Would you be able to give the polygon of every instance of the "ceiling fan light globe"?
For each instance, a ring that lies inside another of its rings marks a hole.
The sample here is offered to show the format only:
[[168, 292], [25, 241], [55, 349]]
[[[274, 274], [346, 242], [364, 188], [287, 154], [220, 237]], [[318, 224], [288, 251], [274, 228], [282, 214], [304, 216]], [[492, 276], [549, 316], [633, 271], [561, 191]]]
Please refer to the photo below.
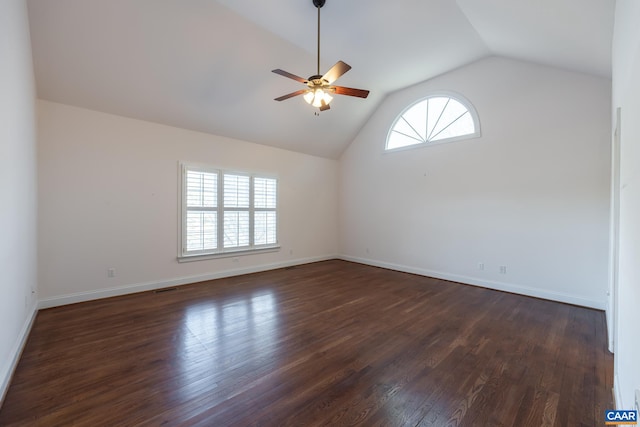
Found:
[[330, 92], [326, 92], [321, 88], [316, 88], [309, 91], [303, 95], [305, 101], [314, 107], [318, 108], [324, 105], [328, 105], [332, 101], [333, 97], [328, 93]]
[[306, 92], [303, 97], [305, 101], [309, 104], [313, 104], [314, 98], [314, 91], [310, 90]]
[[322, 99], [323, 101], [324, 97], [325, 92], [321, 89], [319, 88], [314, 90], [314, 96], [312, 105], [315, 107], [320, 107], [322, 104]]

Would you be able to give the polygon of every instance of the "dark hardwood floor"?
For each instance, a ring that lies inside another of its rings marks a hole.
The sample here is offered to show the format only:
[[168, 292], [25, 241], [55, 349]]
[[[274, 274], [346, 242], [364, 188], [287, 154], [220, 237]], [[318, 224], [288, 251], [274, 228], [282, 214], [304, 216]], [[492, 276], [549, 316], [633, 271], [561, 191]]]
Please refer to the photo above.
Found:
[[611, 409], [612, 357], [606, 350], [606, 333], [603, 312], [335, 260], [185, 286], [166, 292], [149, 292], [40, 311], [0, 413], [0, 426], [79, 426], [352, 426], [602, 426], [604, 409]]

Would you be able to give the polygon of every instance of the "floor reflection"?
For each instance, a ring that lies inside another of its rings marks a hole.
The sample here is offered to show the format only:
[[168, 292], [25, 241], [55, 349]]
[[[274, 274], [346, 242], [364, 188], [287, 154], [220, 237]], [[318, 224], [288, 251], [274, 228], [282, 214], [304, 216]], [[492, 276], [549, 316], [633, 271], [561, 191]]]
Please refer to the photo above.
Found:
[[178, 392], [185, 398], [201, 393], [204, 388], [214, 388], [218, 386], [217, 381], [228, 375], [230, 371], [249, 372], [256, 368], [246, 364], [260, 360], [274, 360], [278, 336], [278, 314], [276, 310], [276, 297], [270, 290], [253, 293], [250, 298], [230, 298], [200, 302], [186, 308], [177, 357], [181, 374]]

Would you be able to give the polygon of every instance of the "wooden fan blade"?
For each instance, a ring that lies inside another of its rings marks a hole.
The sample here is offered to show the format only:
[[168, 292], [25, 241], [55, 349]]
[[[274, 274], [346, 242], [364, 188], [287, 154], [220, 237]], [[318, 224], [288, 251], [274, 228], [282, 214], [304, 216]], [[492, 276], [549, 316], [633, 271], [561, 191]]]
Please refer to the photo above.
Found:
[[307, 80], [303, 78], [280, 69], [274, 69], [276, 70], [272, 70], [272, 72], [291, 79], [295, 80], [304, 84], [307, 84], [308, 82]]
[[335, 90], [335, 94], [351, 96], [363, 98], [367, 98], [369, 91], [367, 90], [357, 89], [339, 86], [335, 86], [334, 88]]
[[274, 99], [274, 100], [278, 101], [282, 101], [296, 96], [301, 95], [307, 92], [306, 88], [302, 90], [299, 90], [295, 92], [290, 93]]
[[351, 66], [347, 64], [342, 61], [338, 61], [332, 68], [323, 75], [322, 79], [327, 81], [330, 84], [337, 80], [341, 76], [351, 69]]

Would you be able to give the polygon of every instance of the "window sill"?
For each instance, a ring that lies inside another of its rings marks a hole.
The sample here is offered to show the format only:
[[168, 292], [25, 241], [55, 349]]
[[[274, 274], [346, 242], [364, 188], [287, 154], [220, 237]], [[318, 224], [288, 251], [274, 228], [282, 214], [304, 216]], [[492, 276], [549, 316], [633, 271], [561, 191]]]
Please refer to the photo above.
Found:
[[280, 245], [276, 245], [272, 246], [269, 246], [253, 249], [228, 250], [224, 252], [207, 254], [190, 255], [178, 256], [177, 259], [179, 263], [182, 263], [195, 261], [234, 257], [248, 255], [264, 253], [276, 252], [280, 250]]

